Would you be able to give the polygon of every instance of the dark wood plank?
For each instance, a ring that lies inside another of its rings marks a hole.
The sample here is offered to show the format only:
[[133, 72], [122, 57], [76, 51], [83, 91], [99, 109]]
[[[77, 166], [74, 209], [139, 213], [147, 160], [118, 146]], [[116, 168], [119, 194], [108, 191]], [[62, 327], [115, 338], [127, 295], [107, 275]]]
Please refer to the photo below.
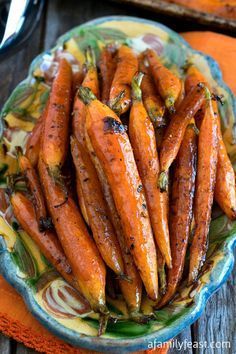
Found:
[[209, 346], [212, 344], [221, 345], [220, 343], [229, 342], [225, 345], [230, 346], [230, 348], [208, 348], [206, 351], [202, 348], [196, 349], [196, 354], [201, 354], [205, 353], [210, 354], [232, 354], [236, 353], [236, 323], [235, 319], [236, 309], [236, 263], [233, 271], [227, 282], [209, 301], [205, 311], [201, 317], [193, 326], [193, 340], [195, 341], [202, 342], [207, 341]]
[[16, 350], [16, 354], [34, 354], [39, 353], [34, 350], [26, 347], [23, 344], [19, 343], [18, 342]]
[[[172, 345], [168, 352], [168, 354], [174, 354], [178, 353], [189, 354], [193, 354], [193, 352], [191, 346], [192, 340], [191, 327], [188, 327], [177, 336], [174, 339], [172, 343]], [[187, 343], [190, 343], [190, 345], [187, 345]]]
[[3, 335], [0, 335], [0, 353], [3, 354], [10, 354], [11, 346], [10, 339], [7, 337]]

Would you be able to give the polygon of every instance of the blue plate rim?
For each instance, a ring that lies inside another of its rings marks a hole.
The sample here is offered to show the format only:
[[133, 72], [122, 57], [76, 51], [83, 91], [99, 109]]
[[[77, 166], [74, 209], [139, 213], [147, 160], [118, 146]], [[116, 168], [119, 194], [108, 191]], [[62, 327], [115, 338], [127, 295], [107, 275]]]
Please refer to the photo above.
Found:
[[[183, 330], [197, 320], [204, 310], [207, 302], [210, 297], [228, 278], [234, 266], [234, 258], [233, 251], [236, 244], [236, 233], [230, 236], [230, 240], [225, 241], [224, 249], [225, 257], [225, 261], [221, 277], [216, 281], [212, 281], [205, 285], [198, 295], [192, 313], [181, 316], [181, 324], [178, 319], [170, 325], [158, 331], [158, 338], [156, 332], [133, 338], [119, 339], [86, 336], [65, 327], [50, 316], [41, 308], [35, 300], [32, 292], [23, 280], [17, 276], [15, 269], [15, 265], [12, 260], [10, 254], [7, 250], [3, 239], [0, 235], [0, 272], [4, 277], [22, 296], [30, 312], [50, 331], [58, 337], [76, 347], [83, 347], [87, 349], [107, 352], [111, 350], [121, 353], [147, 349], [149, 343], [163, 343], [173, 338]], [[94, 19], [75, 27], [60, 37], [56, 42], [56, 46], [73, 31], [77, 31], [79, 28], [91, 25], [98, 25], [105, 22], [116, 21], [130, 21], [148, 24], [159, 28], [173, 36], [176, 36], [180, 42], [194, 53], [197, 53], [205, 57], [211, 70], [212, 77], [228, 92], [232, 99], [234, 113], [236, 117], [236, 100], [231, 90], [223, 81], [220, 69], [216, 61], [209, 56], [193, 49], [179, 34], [162, 24], [157, 22], [140, 18], [128, 16], [107, 16]], [[29, 79], [35, 62], [48, 52], [46, 51], [37, 56], [32, 62], [30, 66], [27, 78], [17, 85], [13, 93], [18, 87]], [[9, 97], [2, 109], [2, 113], [9, 99]]]

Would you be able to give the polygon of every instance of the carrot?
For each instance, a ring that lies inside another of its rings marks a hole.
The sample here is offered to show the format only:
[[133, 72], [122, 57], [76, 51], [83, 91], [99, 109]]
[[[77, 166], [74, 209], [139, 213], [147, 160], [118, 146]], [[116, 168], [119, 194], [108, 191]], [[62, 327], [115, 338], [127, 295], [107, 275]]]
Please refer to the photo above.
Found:
[[88, 47], [85, 52], [85, 57], [86, 63], [85, 61], [86, 69], [86, 74], [84, 79], [81, 86], [90, 88], [94, 93], [95, 95], [99, 97], [99, 84], [97, 71], [95, 54], [91, 47]]
[[[197, 170], [196, 189], [194, 209], [195, 229], [192, 243], [190, 249], [190, 259], [189, 282], [195, 281], [205, 259], [207, 248], [207, 239], [211, 217], [211, 213], [216, 177], [218, 146], [217, 118], [214, 114], [211, 99], [209, 98], [208, 103], [205, 109], [205, 114], [200, 129], [198, 144], [198, 157]], [[208, 90], [208, 92], [210, 98], [210, 93]]]
[[171, 300], [175, 293], [182, 276], [188, 242], [193, 211], [193, 202], [195, 186], [197, 149], [196, 133], [190, 124], [186, 130], [176, 161], [173, 178], [173, 182], [171, 194], [171, 203], [170, 220], [169, 224], [170, 228], [171, 252], [172, 256], [172, 269], [168, 269], [168, 275], [167, 292], [161, 300], [157, 307], [162, 307]]
[[132, 80], [132, 105], [129, 120], [129, 134], [137, 165], [146, 197], [148, 209], [155, 239], [155, 240], [168, 267], [171, 268], [171, 257], [167, 211], [167, 193], [162, 193], [157, 185], [157, 179], [159, 172], [159, 163], [155, 137], [155, 133], [154, 128], [147, 114], [142, 101], [142, 92], [140, 88], [143, 75], [142, 73], [138, 73]]
[[[84, 131], [85, 127], [86, 111], [84, 103], [81, 101], [77, 95], [75, 95], [74, 102], [73, 110], [72, 127], [73, 133], [76, 138], [81, 145], [85, 147], [85, 133]], [[81, 85], [88, 87], [93, 91], [95, 95], [99, 95], [99, 84], [96, 65], [94, 53], [90, 47], [85, 51], [86, 63], [86, 68], [87, 72], [83, 81]], [[76, 180], [76, 186], [78, 198], [80, 209], [85, 220], [88, 226], [90, 224], [89, 219], [86, 208], [83, 194], [82, 187], [78, 178]]]
[[130, 108], [131, 102], [131, 82], [134, 75], [138, 69], [138, 62], [137, 58], [133, 52], [132, 49], [124, 45], [122, 45], [118, 50], [117, 68], [116, 69], [112, 83], [109, 98], [110, 102], [110, 106], [116, 113], [120, 115], [126, 112]]
[[69, 195], [65, 200], [65, 196], [61, 186], [55, 183], [53, 177], [50, 176], [47, 166], [40, 156], [39, 161], [39, 172], [44, 191], [46, 197], [47, 205], [55, 227], [58, 236], [65, 253], [70, 262], [73, 273], [78, 283], [82, 293], [89, 302], [93, 310], [102, 313], [107, 313], [105, 302], [105, 280], [106, 272], [104, 264], [95, 245], [88, 232], [75, 203]]
[[181, 82], [179, 78], [175, 76], [172, 72], [163, 65], [154, 50], [148, 49], [145, 52], [145, 56], [148, 61], [150, 66], [150, 70], [153, 76], [155, 83], [160, 94], [165, 103], [165, 105], [171, 114], [175, 112], [175, 103], [180, 95], [181, 91]]
[[220, 124], [220, 119], [216, 102], [212, 102], [214, 112], [217, 117], [218, 132], [219, 146], [217, 166], [216, 181], [214, 197], [217, 202], [225, 214], [232, 220], [236, 220], [236, 198], [235, 179], [235, 175], [234, 170], [228, 155], [222, 136]]
[[45, 117], [47, 115], [48, 101], [40, 117], [37, 121], [32, 131], [27, 138], [25, 155], [28, 159], [33, 167], [37, 166], [41, 139]]
[[99, 161], [93, 150], [91, 143], [87, 134], [86, 135], [86, 139], [88, 150], [90, 154], [92, 160], [97, 171], [109, 212], [109, 216], [115, 230], [120, 246], [124, 263], [125, 273], [131, 281], [129, 282], [119, 279], [119, 284], [123, 295], [128, 307], [131, 317], [138, 318], [140, 309], [142, 293], [142, 282], [140, 276], [134, 263], [133, 258], [128, 249], [126, 245], [125, 237], [120, 218], [117, 212], [111, 190], [103, 170]]
[[[214, 112], [217, 117], [218, 131], [219, 146], [217, 168], [216, 178], [215, 193], [214, 195], [215, 199], [221, 208], [228, 217], [233, 220], [236, 218], [236, 204], [235, 181], [235, 175], [234, 170], [226, 150], [221, 131], [220, 117], [218, 111], [217, 102], [213, 100], [212, 104]], [[197, 84], [199, 82], [206, 82], [205, 78], [199, 71], [196, 67], [190, 66], [187, 71], [187, 75], [185, 83], [186, 90], [190, 90], [192, 86]], [[204, 110], [201, 111], [204, 113]], [[202, 120], [202, 117], [199, 118]]]
[[155, 247], [148, 213], [144, 194], [139, 189], [141, 182], [138, 173], [129, 139], [121, 122], [117, 116], [111, 109], [99, 102], [89, 89], [80, 87], [79, 92], [81, 98], [87, 106], [89, 113], [86, 118], [86, 129], [94, 150], [101, 164], [109, 184], [111, 188], [116, 207], [122, 222], [126, 239], [126, 243], [129, 248], [142, 279], [148, 295], [151, 299], [156, 300], [158, 291], [157, 264]]
[[155, 128], [159, 128], [165, 126], [166, 124], [166, 120], [164, 116], [165, 112], [165, 106], [161, 98], [157, 92], [156, 88], [150, 74], [150, 68], [146, 67], [144, 64], [143, 60], [143, 56], [142, 56], [140, 57], [139, 58], [139, 70], [145, 74], [142, 80], [141, 85], [143, 103], [146, 110]]
[[21, 173], [24, 175], [29, 190], [33, 198], [33, 203], [36, 215], [36, 217], [38, 224], [39, 231], [42, 231], [46, 229], [51, 227], [51, 224], [50, 219], [47, 218], [47, 214], [44, 197], [41, 189], [40, 182], [37, 175], [35, 170], [26, 156], [24, 156], [19, 153], [18, 156], [18, 161]]
[[61, 59], [57, 75], [54, 80], [52, 86], [47, 113], [45, 118], [42, 142], [42, 157], [52, 175], [56, 176], [60, 173], [60, 169], [64, 162], [66, 157], [68, 139], [69, 119], [72, 88], [72, 73], [70, 65], [65, 59]]
[[[110, 103], [109, 102], [109, 99], [110, 91], [115, 72], [116, 68], [116, 63], [114, 49], [110, 46], [105, 46], [101, 53], [100, 60], [101, 81], [102, 81], [101, 97], [101, 101], [106, 104]], [[95, 96], [97, 96], [95, 92]]]
[[87, 211], [83, 194], [79, 179], [76, 178], [76, 188], [78, 199], [80, 210], [83, 217], [87, 225], [90, 226], [89, 219]]
[[13, 192], [10, 197], [10, 201], [13, 209], [13, 213], [23, 229], [33, 240], [38, 246], [41, 251], [46, 258], [55, 268], [62, 276], [67, 281], [74, 286], [76, 286], [76, 282], [72, 273], [72, 270], [70, 265], [57, 238], [56, 234], [53, 232], [48, 230], [41, 232], [39, 230], [35, 212], [33, 202], [28, 199], [23, 193], [19, 192]]
[[186, 128], [190, 121], [201, 107], [205, 100], [206, 93], [206, 89], [204, 85], [198, 85], [193, 88], [184, 99], [181, 104], [177, 112], [173, 115], [165, 133], [162, 143], [160, 153], [160, 157], [161, 173], [159, 177], [159, 184], [162, 191], [166, 191], [168, 184], [168, 178], [167, 173], [172, 163], [176, 157], [178, 153], [181, 143], [183, 139]]
[[82, 190], [90, 225], [95, 242], [105, 263], [118, 275], [122, 277], [124, 272], [123, 259], [122, 261], [121, 251], [112, 225], [108, 217], [108, 210], [103, 195], [101, 187], [94, 165], [93, 165], [88, 153], [80, 143], [72, 135], [71, 140], [71, 150], [78, 180], [79, 180]]

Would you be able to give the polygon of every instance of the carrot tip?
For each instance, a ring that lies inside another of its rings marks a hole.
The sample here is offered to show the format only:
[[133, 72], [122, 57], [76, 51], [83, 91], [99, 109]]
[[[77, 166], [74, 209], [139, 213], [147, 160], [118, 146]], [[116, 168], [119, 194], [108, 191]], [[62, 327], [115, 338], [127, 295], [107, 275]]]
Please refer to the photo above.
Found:
[[165, 104], [170, 114], [176, 113], [174, 112], [176, 111], [174, 106], [175, 100], [173, 97], [169, 97], [165, 99]]
[[91, 90], [87, 87], [80, 86], [78, 90], [78, 95], [80, 99], [81, 97], [81, 101], [82, 100], [84, 104], [88, 105], [91, 101], [96, 100], [96, 97]]
[[109, 105], [109, 106], [119, 117], [121, 110], [121, 104], [120, 102], [123, 97], [124, 99], [125, 94], [125, 90], [122, 90], [117, 97], [113, 98], [115, 99], [110, 100]]
[[96, 60], [94, 50], [89, 46], [85, 51], [85, 57], [87, 70], [90, 67], [95, 67], [96, 65]]
[[156, 319], [156, 316], [154, 314], [146, 315], [141, 313], [137, 311], [134, 311], [130, 313], [130, 316], [133, 321], [138, 323], [141, 324], [146, 324], [150, 322], [152, 320]]
[[132, 85], [131, 83], [132, 89], [132, 96], [133, 100], [136, 100], [141, 101], [142, 99], [142, 91], [140, 87], [144, 74], [141, 72], [137, 72], [134, 76], [132, 80]]
[[132, 283], [133, 281], [130, 277], [125, 274], [121, 274], [117, 276], [117, 279], [127, 281], [128, 283]]
[[159, 176], [158, 185], [161, 191], [162, 192], [166, 192], [168, 188], [168, 176], [166, 172], [164, 171], [162, 171]]

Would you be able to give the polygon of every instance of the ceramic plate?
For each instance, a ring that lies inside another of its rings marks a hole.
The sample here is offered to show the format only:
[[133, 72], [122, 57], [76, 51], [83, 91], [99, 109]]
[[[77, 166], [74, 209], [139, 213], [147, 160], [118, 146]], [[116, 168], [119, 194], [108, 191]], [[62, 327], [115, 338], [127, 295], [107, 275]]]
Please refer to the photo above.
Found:
[[[73, 345], [101, 351], [126, 352], [150, 348], [155, 338], [157, 342], [164, 342], [175, 336], [199, 317], [205, 306], [208, 299], [227, 279], [233, 266], [233, 248], [236, 238], [236, 223], [232, 223], [223, 215], [216, 213], [211, 223], [209, 247], [207, 259], [198, 283], [188, 287], [184, 281], [181, 285], [177, 295], [172, 303], [156, 313], [157, 319], [142, 325], [132, 322], [128, 319], [126, 306], [121, 297], [115, 301], [108, 298], [108, 305], [111, 312], [120, 319], [116, 323], [108, 323], [106, 334], [101, 337], [96, 337], [98, 325], [97, 315], [90, 312], [81, 298], [51, 267], [32, 240], [19, 226], [13, 216], [10, 207], [0, 213], [0, 269], [5, 278], [21, 293], [29, 309], [39, 321], [53, 333]], [[232, 161], [236, 162], [236, 149], [234, 143], [235, 99], [231, 91], [223, 82], [218, 65], [210, 58], [191, 49], [185, 41], [177, 34], [161, 24], [141, 19], [129, 17], [106, 17], [95, 20], [73, 29], [60, 38], [53, 49], [38, 56], [30, 66], [28, 77], [18, 85], [5, 104], [1, 114], [2, 125], [0, 147], [0, 187], [5, 188], [5, 175], [15, 171], [17, 167], [14, 149], [17, 144], [24, 147], [27, 137], [41, 113], [49, 95], [51, 82], [61, 56], [66, 56], [75, 69], [84, 62], [83, 50], [89, 45], [93, 47], [98, 59], [101, 48], [108, 42], [125, 42], [139, 52], [151, 47], [160, 55], [166, 65], [179, 75], [184, 75], [184, 68], [188, 62], [194, 63], [207, 78], [216, 93], [223, 95], [224, 105], [219, 107], [221, 116], [223, 136]], [[142, 307], [146, 314], [149, 310], [149, 302], [144, 297]]]

